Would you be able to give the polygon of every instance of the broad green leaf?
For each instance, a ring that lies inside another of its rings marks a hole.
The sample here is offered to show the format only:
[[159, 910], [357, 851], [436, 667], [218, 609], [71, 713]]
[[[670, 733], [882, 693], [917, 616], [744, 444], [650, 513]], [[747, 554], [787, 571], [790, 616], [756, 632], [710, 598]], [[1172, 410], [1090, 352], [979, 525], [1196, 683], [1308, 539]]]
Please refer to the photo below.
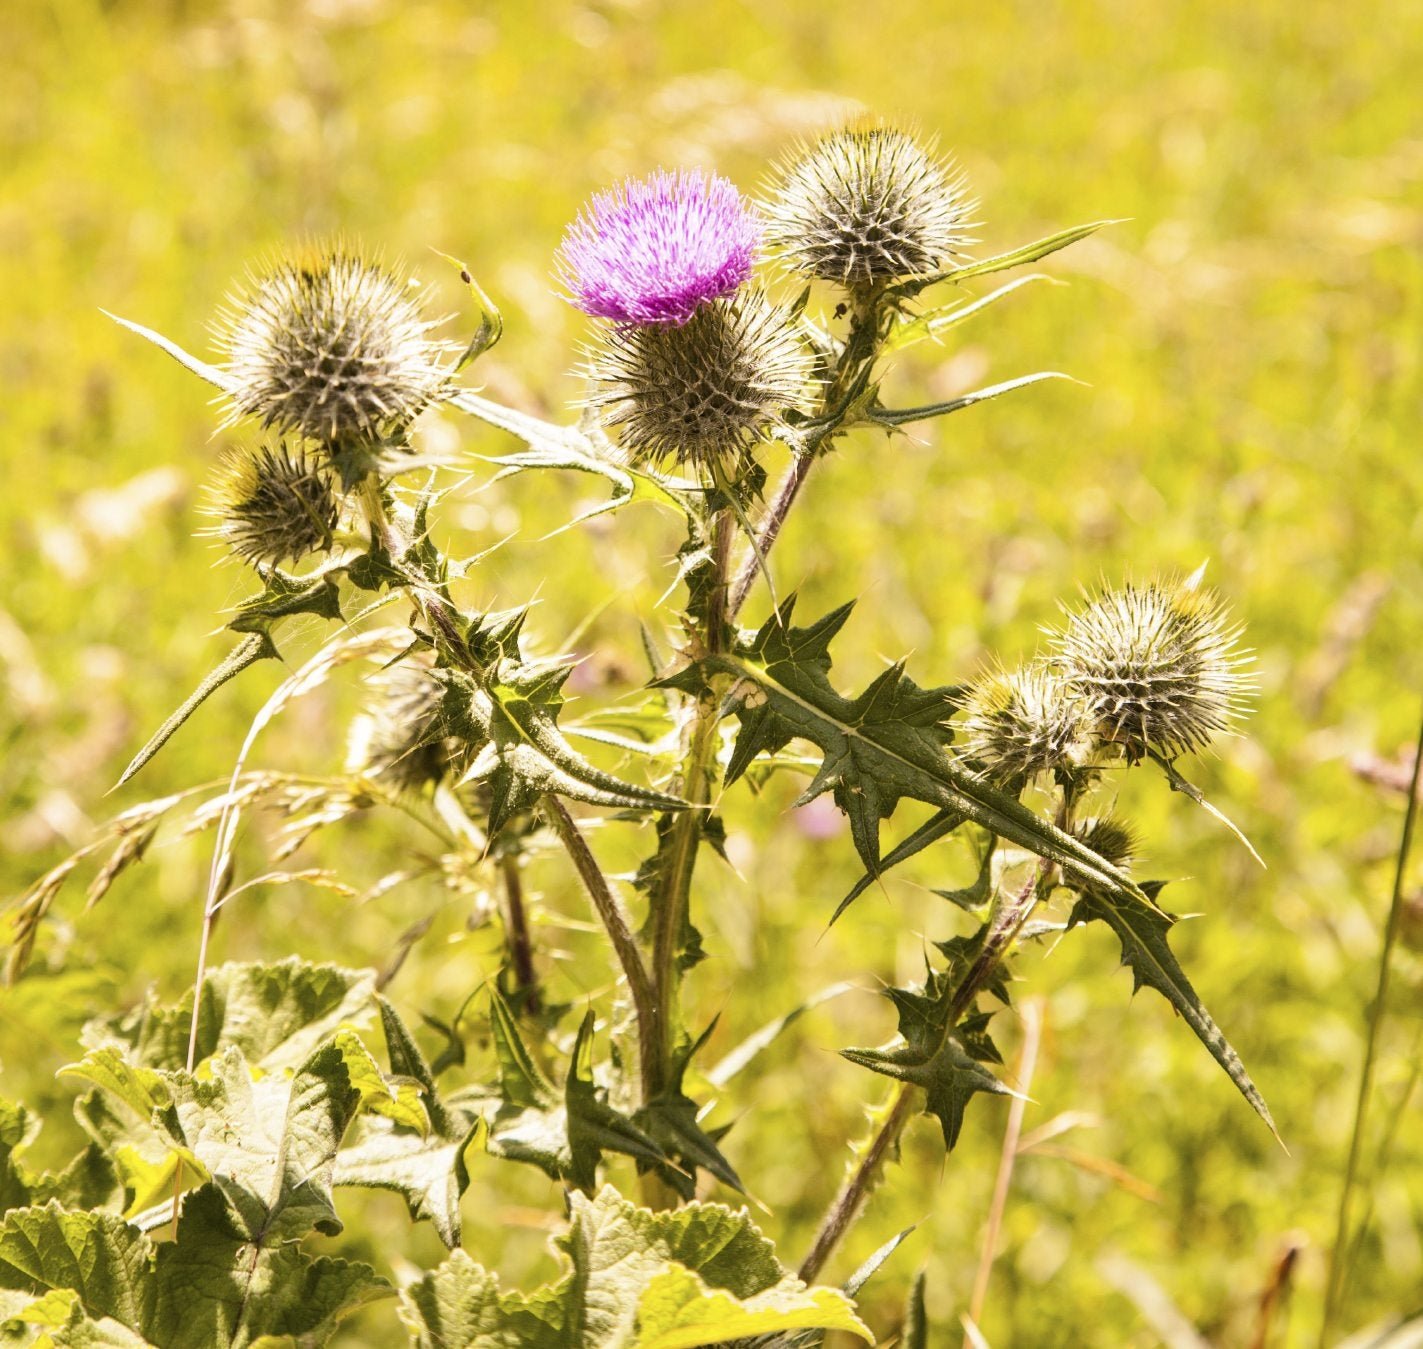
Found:
[[448, 1105], [440, 1099], [431, 1068], [391, 1004], [378, 998], [392, 1071], [417, 1089], [429, 1127], [424, 1132], [403, 1127], [392, 1121], [367, 1121], [360, 1141], [338, 1153], [334, 1184], [389, 1189], [403, 1194], [413, 1220], [429, 1219], [446, 1247], [458, 1247], [461, 1237], [459, 1201], [470, 1180], [464, 1156], [481, 1119], [473, 1107]]
[[342, 1029], [332, 1039], [340, 1051], [352, 1086], [359, 1092], [361, 1110], [388, 1118], [395, 1125], [412, 1130], [423, 1137], [430, 1132], [431, 1122], [425, 1108], [419, 1083], [407, 1078], [390, 1078], [383, 1073], [368, 1049], [352, 1031]]
[[481, 1268], [464, 1250], [455, 1250], [441, 1266], [405, 1288], [400, 1295], [400, 1314], [418, 1349], [568, 1349], [570, 1342], [564, 1331], [564, 1304], [560, 1299], [536, 1300], [532, 1305], [517, 1293], [501, 1294], [497, 1276]]
[[[293, 957], [274, 963], [226, 963], [209, 971], [204, 981], [198, 1028], [197, 1060], [200, 1064], [222, 1046], [237, 1046], [251, 1065], [266, 1070], [294, 1067], [344, 1024], [365, 1025], [370, 1019], [375, 973], [306, 962]], [[85, 1030], [84, 1043], [90, 1047], [118, 1044], [132, 1049], [131, 1061], [147, 1068], [178, 1070], [185, 1066], [193, 1003], [191, 991], [176, 1005], [163, 1005], [153, 996], [127, 1016], [89, 1023]]]
[[1116, 935], [1122, 947], [1122, 962], [1132, 970], [1135, 991], [1145, 985], [1161, 993], [1181, 1016], [1276, 1137], [1280, 1136], [1266, 1104], [1240, 1059], [1212, 1019], [1168, 945], [1167, 936], [1173, 920], [1156, 910], [1129, 909], [1114, 904], [1089, 889], [1072, 909], [1068, 927], [1094, 920], [1104, 921]]
[[255, 1244], [231, 1223], [230, 1211], [211, 1185], [193, 1193], [185, 1201], [176, 1241], [156, 1246], [151, 1277], [152, 1310], [138, 1329], [165, 1349], [246, 1348], [266, 1336], [292, 1336], [304, 1345], [324, 1345], [344, 1316], [373, 1301], [392, 1296], [393, 1288], [367, 1265], [308, 1254], [295, 1244]]
[[727, 782], [735, 781], [759, 754], [777, 752], [796, 736], [816, 744], [824, 754], [820, 769], [800, 800], [802, 804], [829, 790], [850, 821], [852, 836], [867, 872], [880, 873], [879, 824], [904, 796], [959, 813], [990, 831], [1084, 876], [1117, 902], [1151, 909], [1151, 901], [1129, 878], [1079, 841], [965, 767], [947, 750], [953, 734], [946, 722], [954, 707], [949, 689], [920, 689], [898, 664], [889, 668], [855, 699], [844, 698], [829, 682], [829, 643], [848, 618], [852, 605], [843, 606], [806, 628], [791, 628], [792, 599], [755, 634], [739, 642], [733, 653], [712, 656], [665, 682], [679, 687], [712, 674], [730, 675], [734, 681], [725, 708], [738, 718], [741, 727], [728, 768]]
[[794, 1279], [743, 1301], [726, 1292], [711, 1289], [692, 1271], [675, 1265], [655, 1277], [644, 1290], [638, 1303], [636, 1344], [639, 1349], [694, 1349], [736, 1338], [803, 1329], [838, 1329], [873, 1342], [874, 1336], [856, 1315], [848, 1298], [840, 1291], [824, 1287], [806, 1288]]
[[[128, 1199], [123, 1215], [131, 1220], [166, 1201], [171, 1201], [180, 1165], [188, 1184], [208, 1179], [207, 1170], [189, 1148], [176, 1140], [169, 1131], [156, 1125], [150, 1114], [141, 1114], [119, 1099], [97, 1091], [76, 1102], [75, 1113], [80, 1126], [96, 1141], [94, 1145], [107, 1156]], [[54, 1197], [70, 1202], [67, 1197], [57, 1193]]]
[[40, 1120], [23, 1105], [0, 1099], [0, 1213], [30, 1204], [32, 1199], [31, 1178], [19, 1163], [17, 1154], [32, 1143], [40, 1128]]

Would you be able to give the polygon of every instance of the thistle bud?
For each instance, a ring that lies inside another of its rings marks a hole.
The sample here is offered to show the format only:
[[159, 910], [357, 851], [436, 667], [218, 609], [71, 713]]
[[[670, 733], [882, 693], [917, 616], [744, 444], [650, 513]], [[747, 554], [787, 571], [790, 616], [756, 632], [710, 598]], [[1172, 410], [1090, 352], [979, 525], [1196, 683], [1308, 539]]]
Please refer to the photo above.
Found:
[[743, 457], [751, 445], [779, 423], [787, 410], [801, 407], [811, 370], [811, 357], [790, 314], [755, 291], [703, 305], [682, 325], [622, 325], [610, 329], [592, 354], [591, 373], [595, 388], [588, 401], [602, 412], [607, 426], [619, 428], [622, 447], [634, 461], [671, 459], [703, 468]]
[[1212, 593], [1170, 581], [1137, 586], [1130, 583], [1090, 598], [1084, 607], [1070, 614], [1066, 630], [1054, 639], [1063, 677], [1086, 704], [1097, 734], [1104, 742], [1120, 745], [1131, 762], [1154, 750], [1168, 759], [1203, 748], [1217, 735], [1228, 730], [1251, 687], [1241, 668], [1250, 659], [1237, 648], [1241, 628], [1230, 624], [1221, 602]]
[[963, 178], [950, 163], [935, 158], [901, 130], [872, 126], [839, 130], [810, 145], [784, 167], [771, 201], [767, 205], [766, 241], [796, 272], [856, 289], [900, 278], [932, 273], [950, 264], [967, 238], [964, 233], [974, 204], [966, 197]]
[[442, 780], [453, 768], [454, 747], [446, 729], [442, 706], [444, 687], [427, 666], [410, 658], [381, 672], [371, 680], [372, 699], [366, 710], [352, 725], [348, 758], [349, 769], [380, 780], [398, 790], [415, 790]]
[[231, 298], [219, 322], [219, 341], [225, 352], [233, 416], [251, 415], [280, 430], [329, 443], [373, 443], [420, 412], [446, 386], [449, 372], [442, 360], [446, 345], [429, 338], [431, 328], [402, 280], [339, 246], [323, 250], [308, 259], [281, 261]]
[[629, 180], [614, 190], [596, 195], [567, 231], [559, 249], [559, 278], [570, 292], [574, 304], [589, 315], [634, 324], [685, 324], [702, 305], [736, 291], [750, 276], [759, 231], [751, 208], [728, 179], [686, 171], [675, 174], [660, 172], [645, 180]]
[[1023, 783], [1042, 772], [1082, 766], [1089, 750], [1081, 700], [1047, 665], [1037, 663], [1015, 671], [992, 670], [975, 681], [968, 691], [960, 724], [963, 754], [979, 763], [993, 780], [1002, 783]]
[[1139, 844], [1136, 834], [1130, 825], [1114, 816], [1108, 815], [1088, 819], [1078, 824], [1071, 832], [1083, 844], [1112, 865], [1122, 869], [1127, 868], [1139, 852]]
[[225, 541], [238, 556], [253, 564], [278, 565], [285, 559], [295, 560], [330, 549], [339, 515], [338, 500], [329, 470], [302, 449], [294, 452], [283, 442], [251, 451], [233, 451], [224, 462], [219, 479], [211, 494], [210, 511], [218, 521], [210, 532]]

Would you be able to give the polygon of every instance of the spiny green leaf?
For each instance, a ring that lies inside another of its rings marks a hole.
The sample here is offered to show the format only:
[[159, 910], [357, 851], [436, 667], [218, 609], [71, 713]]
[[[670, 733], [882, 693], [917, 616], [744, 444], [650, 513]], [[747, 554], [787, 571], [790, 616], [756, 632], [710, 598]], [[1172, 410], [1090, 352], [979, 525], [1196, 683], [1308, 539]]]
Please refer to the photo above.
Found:
[[1146, 985], [1161, 993], [1184, 1019], [1201, 1042], [1278, 1139], [1279, 1134], [1266, 1103], [1246, 1071], [1238, 1055], [1215, 1024], [1168, 945], [1167, 936], [1173, 920], [1156, 910], [1127, 909], [1092, 891], [1085, 892], [1073, 908], [1068, 927], [1098, 919], [1113, 929], [1122, 947], [1122, 961], [1133, 971], [1134, 991]]
[[1023, 286], [1040, 281], [1053, 281], [1047, 274], [1033, 273], [1013, 280], [978, 298], [960, 301], [913, 317], [904, 317], [893, 326], [884, 347], [885, 352], [901, 350], [930, 338], [935, 338], [986, 309]]
[[866, 420], [874, 424], [892, 428], [953, 413], [992, 399], [1022, 387], [1052, 379], [1072, 379], [1068, 375], [1054, 371], [1043, 371], [991, 385], [945, 402], [904, 409], [889, 409], [874, 405], [866, 412]]
[[823, 1287], [805, 1288], [794, 1280], [743, 1300], [710, 1288], [693, 1272], [675, 1265], [655, 1277], [643, 1291], [637, 1307], [637, 1349], [693, 1349], [743, 1337], [804, 1329], [841, 1329], [873, 1343], [874, 1335], [856, 1315], [848, 1298], [838, 1290]]
[[925, 1291], [926, 1283], [925, 1274], [921, 1271], [915, 1280], [906, 1311], [902, 1334], [902, 1349], [929, 1349], [927, 1313], [925, 1303]]
[[915, 855], [933, 843], [953, 832], [964, 823], [966, 818], [962, 812], [951, 808], [938, 811], [880, 859], [876, 871], [867, 871], [840, 902], [826, 927], [832, 926], [858, 897], [886, 871]]
[[855, 699], [845, 698], [829, 683], [829, 642], [847, 620], [851, 606], [843, 606], [805, 629], [790, 627], [793, 599], [730, 654], [705, 657], [701, 679], [712, 673], [730, 676], [734, 682], [725, 706], [741, 726], [728, 771], [730, 783], [760, 754], [777, 752], [796, 736], [811, 741], [823, 751], [822, 767], [801, 799], [802, 803], [829, 789], [850, 820], [852, 836], [867, 871], [880, 872], [879, 823], [904, 796], [957, 812], [992, 832], [1072, 870], [1124, 903], [1151, 909], [1151, 901], [1130, 879], [1082, 843], [967, 769], [947, 751], [953, 733], [946, 723], [954, 705], [951, 689], [921, 689], [895, 664]]
[[279, 657], [279, 653], [266, 631], [251, 633], [217, 666], [210, 672], [187, 699], [168, 718], [130, 762], [115, 785], [115, 789], [124, 785], [144, 767], [206, 700], [228, 681], [259, 660]]

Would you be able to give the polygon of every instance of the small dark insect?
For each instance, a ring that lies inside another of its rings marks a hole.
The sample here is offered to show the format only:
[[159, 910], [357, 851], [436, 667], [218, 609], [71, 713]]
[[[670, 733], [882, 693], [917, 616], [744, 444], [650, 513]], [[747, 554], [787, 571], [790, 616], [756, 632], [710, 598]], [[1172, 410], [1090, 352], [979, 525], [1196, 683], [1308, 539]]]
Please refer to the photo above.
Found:
[[833, 315], [837, 319], [843, 318], [848, 311], [848, 306], [842, 302], [837, 304]]
[[460, 278], [463, 283], [468, 285], [473, 283], [473, 279], [471, 274], [466, 268], [462, 268], [460, 274]]

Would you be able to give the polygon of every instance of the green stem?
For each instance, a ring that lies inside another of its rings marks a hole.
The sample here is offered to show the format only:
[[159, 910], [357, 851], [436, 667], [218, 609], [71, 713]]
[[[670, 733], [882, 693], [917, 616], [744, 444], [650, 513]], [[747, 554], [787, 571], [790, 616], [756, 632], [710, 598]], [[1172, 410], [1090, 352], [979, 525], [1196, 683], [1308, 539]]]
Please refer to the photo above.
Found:
[[[654, 895], [650, 915], [653, 954], [652, 985], [655, 1012], [649, 1053], [644, 1055], [642, 1065], [643, 1101], [651, 1101], [669, 1085], [677, 1043], [681, 972], [678, 964], [689, 915], [691, 886], [702, 834], [704, 809], [712, 800], [717, 768], [716, 752], [720, 717], [720, 696], [710, 689], [699, 697], [693, 716], [681, 772], [681, 794], [693, 808], [676, 814], [671, 823], [662, 861], [660, 883]], [[723, 650], [728, 616], [728, 572], [734, 521], [730, 512], [722, 509], [711, 522], [713, 571], [706, 623], [693, 637], [709, 655]]]
[[1359, 1169], [1376, 1064], [1380, 1026], [1385, 1016], [1391, 976], [1391, 959], [1403, 916], [1406, 875], [1418, 810], [1420, 777], [1423, 772], [1423, 722], [1421, 721], [1401, 839], [1397, 856], [1391, 903], [1379, 960], [1376, 993], [1369, 1011], [1366, 1044], [1343, 1187], [1341, 1192], [1334, 1243], [1331, 1247], [1325, 1305], [1319, 1339], [1321, 1348], [1330, 1342], [1332, 1328], [1340, 1308], [1349, 1261], [1351, 1207]]

